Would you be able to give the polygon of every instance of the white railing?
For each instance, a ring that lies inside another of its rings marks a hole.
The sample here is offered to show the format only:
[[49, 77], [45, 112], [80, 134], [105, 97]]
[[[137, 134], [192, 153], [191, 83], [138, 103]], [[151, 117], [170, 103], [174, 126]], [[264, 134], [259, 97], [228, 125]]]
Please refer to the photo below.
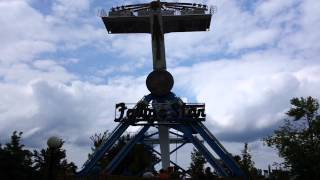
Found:
[[[217, 13], [217, 7], [215, 6], [210, 6], [209, 10], [202, 9], [198, 8], [199, 9], [188, 8], [180, 10], [176, 10], [172, 9], [161, 10], [162, 15], [167, 16], [172, 16], [177, 15], [175, 16], [184, 15], [202, 15], [209, 14], [213, 15], [213, 14]], [[116, 16], [121, 16], [125, 17], [132, 16], [149, 16], [151, 12], [151, 10], [150, 9], [146, 9], [134, 12], [129, 10], [125, 10], [117, 11], [118, 10], [112, 11], [106, 11], [105, 9], [101, 9], [99, 10], [98, 11], [98, 15], [99, 17]]]

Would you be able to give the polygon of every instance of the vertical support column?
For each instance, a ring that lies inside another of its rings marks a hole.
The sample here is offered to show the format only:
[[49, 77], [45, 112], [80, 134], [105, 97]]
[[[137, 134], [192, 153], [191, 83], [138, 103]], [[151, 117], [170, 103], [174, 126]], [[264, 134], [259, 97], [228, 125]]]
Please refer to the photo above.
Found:
[[158, 128], [159, 129], [159, 133], [160, 149], [161, 153], [162, 167], [163, 169], [167, 169], [170, 165], [170, 155], [169, 138], [169, 131], [167, 126], [160, 125]]
[[154, 10], [154, 14], [153, 12], [150, 16], [150, 24], [152, 43], [153, 64], [153, 69], [156, 70], [164, 70], [166, 69], [165, 52], [164, 36], [163, 29], [162, 18], [161, 14], [161, 10], [160, 9], [158, 10]]
[[[163, 26], [162, 22], [161, 7], [160, 1], [156, 2], [154, 2], [153, 7], [153, 12], [150, 16], [150, 26], [152, 42], [153, 65], [153, 69], [156, 70], [166, 70], [165, 50], [164, 37]], [[170, 157], [169, 136], [169, 131], [167, 126], [160, 125], [158, 129], [159, 129], [160, 149], [161, 153], [162, 167], [163, 169], [167, 169], [170, 165]]]

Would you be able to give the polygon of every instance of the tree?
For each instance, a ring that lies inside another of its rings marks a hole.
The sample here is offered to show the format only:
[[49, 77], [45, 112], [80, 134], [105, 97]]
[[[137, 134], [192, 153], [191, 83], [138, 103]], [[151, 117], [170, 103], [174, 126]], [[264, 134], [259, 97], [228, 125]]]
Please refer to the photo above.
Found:
[[244, 145], [244, 149], [242, 151], [242, 158], [238, 157], [241, 159], [236, 159], [236, 161], [238, 161], [240, 166], [249, 179], [253, 179], [258, 175], [258, 171], [255, 167], [254, 164], [256, 164], [252, 160], [251, 154], [249, 153], [248, 144], [249, 143], [245, 143]]
[[[140, 175], [146, 168], [153, 168], [152, 164], [154, 164], [158, 161], [158, 157], [150, 150], [146, 146], [142, 144], [135, 144], [133, 148], [119, 164], [112, 174], [114, 174]], [[133, 138], [128, 134], [124, 134], [126, 135], [121, 136], [118, 140], [108, 152], [102, 157], [98, 163], [101, 169], [105, 169], [107, 166], [117, 154], [126, 144], [129, 141]], [[91, 148], [93, 152], [102, 145], [103, 142], [107, 139], [109, 135], [107, 131], [103, 133], [96, 134], [90, 137], [93, 143], [93, 147]], [[89, 154], [89, 157], [93, 155], [91, 154]]]
[[[91, 157], [96, 150], [101, 146], [104, 141], [106, 141], [109, 135], [108, 131], [106, 131], [102, 133], [96, 133], [92, 136], [90, 136], [90, 140], [92, 141], [93, 145], [91, 148], [92, 151], [93, 152], [88, 154], [88, 158], [92, 158]], [[101, 167], [102, 168], [107, 166], [107, 164], [111, 161], [107, 158], [109, 157], [105, 154], [98, 162], [99, 167]]]
[[292, 106], [288, 112], [286, 113], [289, 117], [284, 120], [284, 123], [279, 129], [275, 130], [273, 135], [266, 137], [264, 140], [268, 146], [275, 147], [278, 151], [280, 156], [284, 158], [285, 167], [291, 169], [291, 173], [296, 176], [300, 179], [320, 179], [320, 125], [319, 104], [318, 100], [309, 96], [310, 97], [304, 98], [294, 98], [290, 101]]
[[203, 175], [204, 177], [204, 165], [206, 162], [205, 158], [203, 156], [199, 151], [194, 148], [193, 147], [193, 151], [191, 153], [191, 162], [189, 170], [190, 170], [192, 179], [198, 180], [198, 179], [200, 180]]
[[0, 179], [33, 179], [35, 172], [34, 168], [32, 166], [32, 154], [29, 150], [25, 149], [23, 144], [21, 144], [21, 137], [23, 133], [21, 132], [14, 131], [11, 137], [11, 141], [4, 146], [0, 145]]
[[41, 149], [39, 153], [36, 149], [34, 152], [35, 166], [34, 166], [39, 173], [39, 178], [42, 179], [55, 179], [59, 177], [66, 177], [66, 176], [74, 174], [77, 168], [73, 162], [69, 163], [68, 162], [66, 158], [66, 153], [64, 149], [62, 149], [64, 142], [62, 142], [60, 147], [59, 147], [55, 149], [48, 147], [45, 149]]
[[[4, 146], [0, 144], [0, 179], [15, 179], [24, 180], [49, 179], [54, 179], [59, 176], [63, 176], [69, 173], [74, 173], [77, 167], [72, 163], [67, 163], [66, 157], [65, 150], [62, 149], [63, 141], [60, 147], [56, 149], [43, 149], [39, 152], [34, 149], [34, 153], [24, 148], [24, 146], [21, 142], [22, 132], [14, 131], [11, 137], [11, 141]], [[49, 177], [50, 171], [53, 176]]]

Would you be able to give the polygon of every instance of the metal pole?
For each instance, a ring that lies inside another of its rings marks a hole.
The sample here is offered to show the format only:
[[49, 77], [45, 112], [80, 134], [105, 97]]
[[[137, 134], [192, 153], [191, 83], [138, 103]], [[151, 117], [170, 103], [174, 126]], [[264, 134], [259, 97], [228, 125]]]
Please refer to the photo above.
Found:
[[156, 70], [165, 70], [166, 68], [165, 50], [164, 35], [163, 28], [161, 11], [161, 7], [157, 7], [159, 8], [153, 10], [153, 12], [150, 16], [150, 20], [152, 44], [153, 64], [153, 69]]
[[[161, 7], [160, 1], [158, 0], [157, 4], [158, 3], [157, 7], [154, 7], [153, 12], [150, 16], [150, 24], [152, 43], [153, 65], [153, 69], [156, 70], [166, 70], [165, 50], [164, 37], [163, 26], [162, 22]], [[159, 133], [160, 149], [161, 153], [162, 167], [163, 169], [167, 169], [170, 165], [170, 157], [169, 136], [169, 131], [168, 127], [163, 125], [159, 125]]]
[[169, 131], [167, 126], [159, 126], [159, 133], [160, 149], [161, 153], [162, 167], [163, 169], [167, 169], [170, 165], [170, 156], [169, 139]]
[[50, 147], [49, 146], [50, 156], [49, 169], [48, 180], [53, 180], [54, 179], [53, 176], [53, 171], [52, 173], [53, 169], [53, 161], [54, 157], [53, 159], [54, 149]]

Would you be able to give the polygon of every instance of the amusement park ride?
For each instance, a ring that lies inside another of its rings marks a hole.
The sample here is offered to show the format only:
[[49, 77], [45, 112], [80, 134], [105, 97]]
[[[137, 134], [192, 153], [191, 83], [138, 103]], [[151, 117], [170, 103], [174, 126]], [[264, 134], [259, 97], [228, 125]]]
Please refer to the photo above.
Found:
[[[92, 174], [95, 170], [98, 162], [106, 152], [108, 152], [129, 126], [139, 126], [143, 127], [137, 133], [118, 153], [111, 161], [106, 168], [100, 170], [111, 174], [136, 143], [142, 143], [149, 147], [152, 151], [161, 156], [162, 169], [170, 166], [170, 163], [180, 168], [179, 165], [170, 160], [170, 155], [187, 143], [191, 143], [201, 152], [208, 162], [220, 176], [234, 176], [246, 178], [244, 174], [232, 157], [203, 123], [206, 117], [205, 110], [205, 104], [199, 103], [185, 103], [171, 91], [174, 83], [173, 77], [166, 69], [165, 51], [164, 34], [172, 32], [209, 31], [213, 8], [209, 9], [206, 5], [189, 3], [161, 2], [159, 0], [148, 3], [129, 5], [112, 8], [108, 13], [101, 11], [101, 17], [108, 32], [112, 34], [137, 33], [150, 33], [152, 41], [153, 67], [153, 71], [149, 74], [146, 80], [146, 85], [151, 94], [145, 96], [131, 108], [129, 104], [122, 103], [116, 104], [116, 116], [115, 120], [118, 124], [109, 136], [87, 161], [77, 175], [82, 176]], [[157, 135], [160, 146], [160, 153], [147, 144], [147, 140]], [[171, 151], [169, 134], [173, 134], [179, 137], [181, 144]], [[215, 153], [217, 157], [212, 154], [198, 137], [201, 136], [208, 145]], [[151, 127], [158, 128], [156, 132], [149, 134], [147, 132]], [[178, 131], [178, 133], [171, 131], [172, 129]], [[181, 168], [184, 173], [186, 171]]]

